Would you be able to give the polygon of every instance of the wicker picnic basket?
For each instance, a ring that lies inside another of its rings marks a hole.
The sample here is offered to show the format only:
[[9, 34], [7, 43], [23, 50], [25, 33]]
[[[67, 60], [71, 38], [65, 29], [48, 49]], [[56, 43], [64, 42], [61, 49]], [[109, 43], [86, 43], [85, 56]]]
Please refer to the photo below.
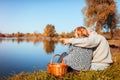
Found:
[[[47, 65], [48, 73], [49, 73], [55, 76], [62, 76], [67, 73], [67, 69], [68, 65], [64, 63], [64, 60], [62, 56], [58, 54], [55, 54], [51, 59], [50, 63]], [[56, 56], [60, 56], [61, 59], [62, 57], [62, 63], [54, 63], [52, 62], [55, 57]]]

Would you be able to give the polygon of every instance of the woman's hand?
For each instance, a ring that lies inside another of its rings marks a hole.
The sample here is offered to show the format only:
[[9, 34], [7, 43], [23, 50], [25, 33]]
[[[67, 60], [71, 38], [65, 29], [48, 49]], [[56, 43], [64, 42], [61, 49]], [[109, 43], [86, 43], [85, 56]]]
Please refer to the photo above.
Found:
[[65, 45], [69, 43], [69, 39], [71, 38], [61, 38], [60, 41], [64, 41], [63, 42]]

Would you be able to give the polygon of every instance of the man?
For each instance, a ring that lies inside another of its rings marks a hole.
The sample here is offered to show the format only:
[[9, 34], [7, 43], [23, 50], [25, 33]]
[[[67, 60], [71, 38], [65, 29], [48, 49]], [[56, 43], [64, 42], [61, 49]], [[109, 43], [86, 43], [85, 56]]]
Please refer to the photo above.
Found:
[[89, 35], [89, 37], [85, 38], [77, 38], [65, 39], [65, 38], [61, 40], [63, 40], [65, 44], [69, 44], [69, 43], [75, 46], [77, 46], [87, 48], [93, 48], [94, 49], [93, 52], [93, 58], [91, 64], [91, 70], [103, 70], [107, 68], [109, 66], [110, 66], [111, 63], [113, 63], [111, 54], [109, 45], [107, 41], [102, 35], [98, 34], [94, 31], [89, 29], [88, 31]]

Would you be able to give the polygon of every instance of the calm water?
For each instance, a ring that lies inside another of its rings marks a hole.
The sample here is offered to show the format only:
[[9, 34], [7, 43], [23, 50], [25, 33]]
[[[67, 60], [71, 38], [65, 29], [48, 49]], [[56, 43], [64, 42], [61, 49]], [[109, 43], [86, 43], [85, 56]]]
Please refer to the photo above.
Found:
[[[11, 75], [16, 74], [22, 72], [30, 72], [42, 70], [46, 70], [47, 68], [47, 64], [49, 63], [52, 56], [57, 53], [61, 54], [63, 52], [67, 51], [68, 47], [69, 46], [64, 46], [60, 43], [55, 42], [51, 41], [42, 41], [26, 39], [6, 38], [0, 38], [0, 77], [7, 76], [13, 76]], [[113, 57], [114, 60], [120, 63], [120, 52], [120, 48], [111, 48], [111, 50]], [[55, 57], [54, 61], [55, 63], [58, 57]], [[118, 53], [119, 53], [119, 54], [115, 54]]]
[[[35, 41], [20, 39], [19, 40], [15, 39], [12, 39], [8, 38], [10, 39], [3, 38], [5, 39], [0, 39], [0, 76], [8, 76], [19, 73], [20, 72], [30, 72], [34, 71], [38, 70], [36, 71], [43, 69], [41, 70], [46, 70], [47, 68], [47, 64], [49, 63], [51, 58], [54, 54], [59, 53], [59, 54], [67, 50], [68, 46], [64, 46], [60, 43], [57, 43], [49, 41]], [[57, 60], [56, 58], [58, 57], [56, 57], [55, 60]]]

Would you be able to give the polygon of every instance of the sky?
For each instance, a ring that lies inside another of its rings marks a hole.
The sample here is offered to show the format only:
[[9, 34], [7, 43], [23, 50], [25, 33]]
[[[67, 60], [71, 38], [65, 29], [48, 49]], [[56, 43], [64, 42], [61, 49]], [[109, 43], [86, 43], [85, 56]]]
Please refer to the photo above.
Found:
[[[26, 33], [31, 33], [35, 32], [39, 33], [43, 33], [43, 31], [47, 24], [51, 24], [55, 26], [55, 29], [57, 33], [67, 32], [71, 32], [73, 30], [77, 27], [82, 25], [83, 27], [84, 25], [84, 20], [83, 22], [84, 17], [81, 11], [83, 7], [86, 7], [85, 0], [0, 0], [0, 33], [15, 33], [19, 32]], [[120, 14], [120, 0], [116, 0], [117, 4], [117, 9]]]

